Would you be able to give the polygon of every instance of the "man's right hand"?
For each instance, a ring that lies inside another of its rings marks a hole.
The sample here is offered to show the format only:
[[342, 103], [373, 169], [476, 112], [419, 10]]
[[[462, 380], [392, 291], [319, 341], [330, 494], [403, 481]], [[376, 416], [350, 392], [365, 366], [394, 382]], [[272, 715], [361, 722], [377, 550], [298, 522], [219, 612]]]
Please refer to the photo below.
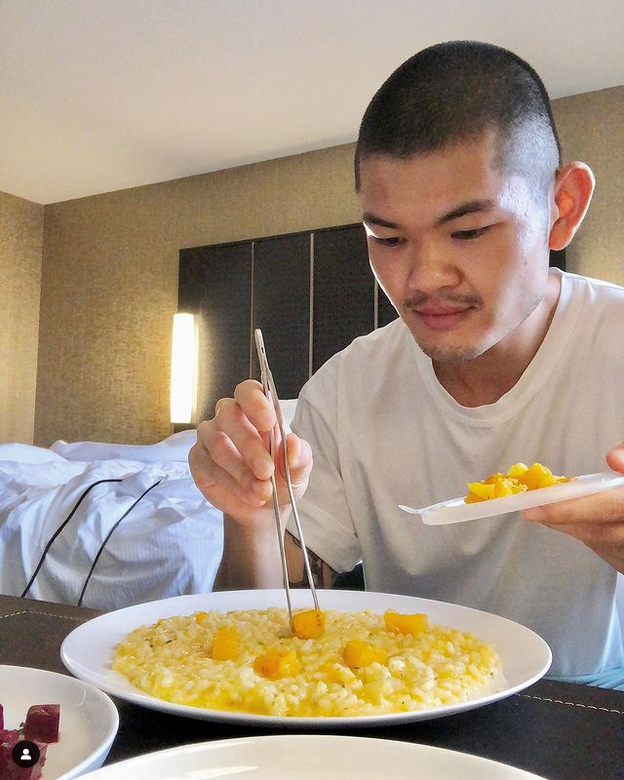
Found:
[[[237, 386], [233, 397], [218, 400], [215, 409], [215, 417], [199, 424], [197, 443], [189, 452], [189, 461], [191, 473], [197, 486], [210, 503], [222, 511], [236, 524], [258, 531], [275, 521], [271, 500], [272, 492], [271, 477], [275, 468], [279, 506], [289, 505], [289, 501], [283, 463], [283, 443], [280, 439], [276, 413], [263, 391], [261, 384], [254, 380], [246, 380]], [[297, 499], [305, 492], [312, 466], [312, 452], [308, 443], [290, 432], [287, 437], [288, 460], [294, 494]], [[273, 428], [278, 449], [275, 466], [269, 453], [269, 433]]]

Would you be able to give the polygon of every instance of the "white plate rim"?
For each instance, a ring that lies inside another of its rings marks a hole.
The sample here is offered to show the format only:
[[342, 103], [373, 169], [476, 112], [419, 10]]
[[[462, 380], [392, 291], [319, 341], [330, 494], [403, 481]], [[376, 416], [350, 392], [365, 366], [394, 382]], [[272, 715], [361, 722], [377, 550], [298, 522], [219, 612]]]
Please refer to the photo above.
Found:
[[[53, 780], [70, 780], [80, 775], [93, 764], [96, 759], [102, 755], [107, 756], [118, 731], [119, 725], [119, 716], [118, 711], [114, 703], [108, 695], [100, 689], [87, 681], [65, 674], [35, 667], [31, 667], [7, 664], [0, 664], [0, 674], [5, 671], [10, 675], [31, 674], [40, 679], [57, 680], [64, 686], [75, 687], [81, 691], [90, 693], [105, 709], [108, 719], [103, 735], [97, 747], [92, 750], [87, 756], [62, 774], [56, 776]], [[43, 780], [47, 780], [48, 776], [44, 764], [43, 773]], [[32, 695], [34, 705], [38, 694]], [[61, 722], [64, 714], [61, 709]], [[53, 747], [59, 743], [53, 743]]]
[[466, 504], [463, 496], [418, 509], [401, 504], [398, 505], [401, 510], [410, 514], [420, 515], [423, 523], [430, 525], [444, 525], [493, 517], [601, 492], [624, 485], [624, 475], [613, 472], [601, 472], [577, 476], [571, 481], [513, 495], [470, 504]]
[[[552, 661], [552, 653], [546, 641], [532, 630], [512, 620], [480, 610], [460, 605], [398, 594], [384, 594], [367, 591], [329, 590], [318, 591], [321, 608], [348, 610], [348, 606], [336, 607], [336, 603], [353, 601], [353, 609], [363, 609], [360, 600], [388, 602], [388, 606], [400, 609], [401, 604], [409, 610], [424, 612], [449, 611], [467, 620], [483, 620], [514, 632], [530, 643], [537, 659], [532, 672], [502, 690], [471, 700], [413, 712], [343, 717], [285, 717], [207, 709], [168, 702], [149, 695], [132, 686], [122, 675], [107, 668], [105, 679], [101, 670], [85, 665], [77, 651], [84, 636], [97, 635], [98, 629], [146, 611], [155, 611], [149, 621], [154, 622], [160, 615], [189, 614], [200, 609], [225, 609], [209, 603], [216, 601], [226, 601], [229, 597], [240, 603], [259, 601], [263, 606], [251, 606], [247, 608], [262, 608], [284, 604], [284, 591], [279, 589], [244, 591], [222, 591], [205, 594], [185, 595], [128, 607], [101, 615], [83, 623], [68, 634], [61, 646], [61, 659], [68, 670], [76, 676], [116, 697], [151, 709], [198, 719], [265, 727], [320, 729], [335, 727], [364, 728], [369, 726], [386, 725], [433, 719], [477, 708], [511, 696], [539, 680], [547, 671]], [[309, 590], [297, 589], [291, 592], [294, 607], [309, 598]], [[132, 629], [146, 623], [140, 619], [133, 622], [120, 633], [120, 639]], [[115, 643], [112, 639], [108, 646], [110, 660]]]
[[126, 768], [141, 769], [141, 765], [149, 765], [156, 760], [167, 761], [171, 756], [175, 759], [186, 753], [196, 752], [202, 755], [209, 753], [224, 751], [235, 751], [243, 746], [275, 743], [275, 747], [297, 753], [297, 742], [314, 741], [324, 749], [322, 755], [327, 756], [327, 751], [334, 745], [347, 742], [352, 744], [355, 750], [359, 746], [374, 746], [376, 750], [382, 749], [392, 753], [395, 759], [397, 749], [412, 753], [415, 760], [422, 760], [422, 756], [443, 757], [453, 758], [479, 769], [505, 768], [514, 774], [509, 780], [545, 780], [540, 776], [506, 763], [462, 751], [457, 751], [438, 746], [402, 740], [390, 740], [379, 737], [325, 734], [279, 734], [275, 735], [257, 735], [200, 742], [167, 748], [136, 756], [96, 770], [84, 776], [86, 780], [104, 780], [108, 777], [117, 777], [119, 771], [124, 772]]

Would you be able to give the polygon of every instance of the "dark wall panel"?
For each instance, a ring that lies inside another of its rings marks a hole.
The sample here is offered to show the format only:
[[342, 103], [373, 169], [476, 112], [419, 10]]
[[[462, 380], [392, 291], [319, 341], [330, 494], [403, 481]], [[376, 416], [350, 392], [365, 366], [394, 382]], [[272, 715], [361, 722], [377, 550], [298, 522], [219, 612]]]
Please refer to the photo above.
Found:
[[368, 256], [364, 229], [360, 224], [333, 229], [320, 230], [314, 233], [313, 336], [312, 367], [314, 372], [334, 354], [348, 345], [355, 337], [371, 332], [375, 324], [374, 301], [374, 278], [368, 263]]
[[[310, 240], [308, 234], [294, 234], [255, 241], [253, 265], [253, 328], [261, 327], [269, 362], [279, 396], [284, 399], [297, 397], [309, 374], [309, 340], [310, 336], [309, 319], [310, 293]], [[253, 355], [253, 376], [259, 379], [259, 370], [254, 346]]]
[[221, 397], [231, 396], [237, 383], [249, 377], [249, 352], [251, 320], [251, 244], [236, 243], [180, 250], [180, 261], [178, 310], [199, 314], [199, 359], [197, 413], [197, 421], [212, 417], [215, 403]]
[[[364, 230], [361, 223], [309, 232], [180, 250], [178, 311], [188, 311], [199, 315], [200, 350], [196, 423], [213, 415], [215, 402], [221, 397], [230, 396], [238, 383], [251, 375], [260, 378], [252, 333], [254, 327], [261, 327], [279, 395], [284, 399], [296, 397], [312, 372], [358, 336], [372, 331], [375, 326], [375, 283], [369, 264]], [[379, 288], [376, 323], [381, 327], [397, 317], [397, 313]], [[313, 291], [310, 287], [311, 234], [314, 249]], [[313, 326], [310, 335], [310, 309], [313, 292]]]
[[565, 248], [561, 250], [550, 250], [550, 261], [549, 263], [551, 267], [556, 267], [564, 271], [566, 270], [566, 252]]

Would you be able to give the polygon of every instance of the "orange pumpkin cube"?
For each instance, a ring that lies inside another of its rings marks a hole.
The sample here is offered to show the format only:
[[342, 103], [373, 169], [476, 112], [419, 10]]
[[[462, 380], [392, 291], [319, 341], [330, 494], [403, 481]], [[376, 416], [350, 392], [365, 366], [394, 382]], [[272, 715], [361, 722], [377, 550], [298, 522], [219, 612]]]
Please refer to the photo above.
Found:
[[314, 639], [323, 635], [325, 631], [325, 614], [319, 610], [313, 609], [294, 614], [292, 619], [293, 627], [292, 625], [294, 635], [301, 639]]
[[239, 650], [239, 637], [235, 628], [225, 626], [217, 630], [213, 638], [213, 642], [211, 652], [212, 659], [216, 661], [231, 660], [237, 657]]
[[527, 488], [524, 484], [520, 484], [516, 478], [503, 478], [495, 484], [495, 497], [503, 497], [516, 494], [521, 492], [525, 492]]
[[387, 651], [380, 647], [369, 644], [361, 640], [351, 640], [346, 643], [343, 649], [342, 653], [345, 664], [352, 669], [364, 667], [376, 662], [383, 664], [387, 663], [388, 656]]
[[570, 478], [555, 475], [545, 466], [539, 463], [535, 463], [529, 468], [523, 463], [515, 463], [509, 469], [506, 475], [501, 473], [495, 473], [480, 482], [469, 483], [469, 492], [463, 501], [468, 504], [517, 494], [529, 490], [533, 490], [564, 482], [569, 482]]
[[268, 679], [274, 680], [296, 675], [300, 669], [299, 661], [294, 651], [290, 650], [285, 650], [276, 648], [268, 651], [254, 660], [253, 667], [256, 673]]
[[533, 490], [549, 486], [555, 484], [555, 479], [551, 471], [545, 466], [539, 463], [534, 463], [529, 468], [525, 474], [519, 477], [519, 481], [526, 485], [528, 490]]
[[512, 465], [509, 469], [507, 473], [507, 477], [512, 478], [519, 480], [528, 471], [528, 467], [523, 463], [519, 462]]
[[428, 616], [424, 613], [402, 614], [389, 609], [384, 614], [384, 620], [386, 631], [407, 635], [405, 634], [415, 635], [423, 632], [428, 629]]
[[497, 472], [487, 477], [486, 479], [482, 480], [480, 484], [492, 485], [496, 485], [500, 480], [505, 478], [506, 475], [500, 472]]
[[495, 497], [496, 488], [495, 484], [487, 484], [484, 482], [477, 482], [475, 483], [469, 483], [468, 487], [472, 498], [471, 502], [487, 500]]

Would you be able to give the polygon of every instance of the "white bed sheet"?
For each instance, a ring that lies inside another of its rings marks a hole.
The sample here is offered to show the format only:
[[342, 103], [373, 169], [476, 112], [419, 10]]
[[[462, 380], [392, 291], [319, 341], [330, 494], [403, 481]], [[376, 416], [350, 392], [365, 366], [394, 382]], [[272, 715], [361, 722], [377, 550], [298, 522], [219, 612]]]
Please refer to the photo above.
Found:
[[15, 595], [22, 593], [49, 542], [89, 486], [102, 479], [121, 479], [98, 485], [90, 491], [50, 547], [44, 562], [27, 596], [35, 598], [76, 605], [87, 576], [102, 544], [115, 524], [151, 485], [161, 482], [142, 498], [113, 531], [97, 562], [83, 599], [83, 605], [107, 610], [173, 595], [211, 591], [222, 550], [222, 514], [207, 503], [196, 487], [184, 462], [145, 463], [127, 460], [111, 459], [100, 461], [51, 461], [46, 463], [0, 462], [0, 592]]
[[[192, 481], [188, 465], [188, 451], [197, 439], [195, 429], [173, 435], [153, 445], [130, 445], [95, 442], [57, 442], [49, 449], [14, 443], [0, 445], [0, 593], [19, 596], [24, 591], [48, 544], [90, 486], [100, 480], [121, 480], [97, 485], [90, 490], [52, 544], [27, 595], [33, 598], [76, 605], [89, 572], [108, 534], [113, 530], [94, 568], [82, 601], [83, 605], [108, 610], [157, 599], [211, 591], [223, 550], [222, 513], [206, 501]], [[296, 400], [282, 402], [283, 415], [288, 423], [294, 414]], [[128, 515], [114, 528], [126, 511]]]

